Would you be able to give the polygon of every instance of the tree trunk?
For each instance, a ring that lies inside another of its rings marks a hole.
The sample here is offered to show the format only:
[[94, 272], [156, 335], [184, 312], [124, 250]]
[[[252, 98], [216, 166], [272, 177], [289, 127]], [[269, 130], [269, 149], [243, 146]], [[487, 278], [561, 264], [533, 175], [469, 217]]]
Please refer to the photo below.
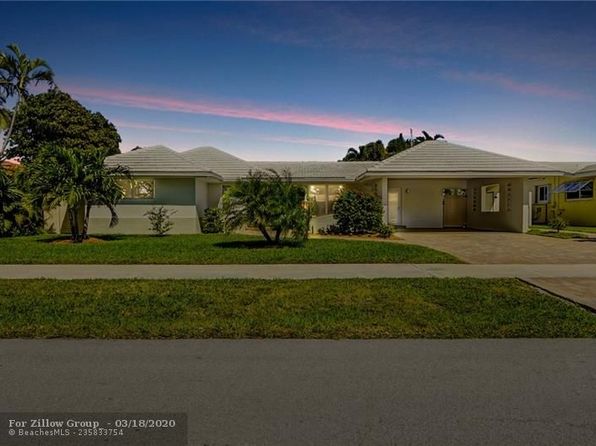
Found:
[[70, 207], [68, 207], [67, 212], [68, 212], [70, 228], [71, 236], [71, 240], [74, 244], [77, 240], [78, 231], [77, 229], [76, 212]]
[[83, 225], [83, 228], [81, 236], [82, 240], [84, 240], [88, 239], [88, 230], [89, 220], [91, 208], [91, 205], [88, 201], [85, 206], [85, 213]]
[[275, 244], [279, 244], [280, 242], [281, 235], [281, 231], [279, 228], [276, 232], [275, 237]]
[[16, 103], [13, 111], [9, 128], [5, 136], [5, 140], [3, 141], [2, 148], [0, 151], [0, 159], [2, 159], [5, 154], [6, 149], [8, 145], [9, 140], [12, 134], [16, 120], [16, 117], [20, 103], [20, 97], [19, 97]]
[[269, 234], [266, 229], [263, 225], [258, 225], [258, 228], [268, 243], [272, 243], [272, 240]]

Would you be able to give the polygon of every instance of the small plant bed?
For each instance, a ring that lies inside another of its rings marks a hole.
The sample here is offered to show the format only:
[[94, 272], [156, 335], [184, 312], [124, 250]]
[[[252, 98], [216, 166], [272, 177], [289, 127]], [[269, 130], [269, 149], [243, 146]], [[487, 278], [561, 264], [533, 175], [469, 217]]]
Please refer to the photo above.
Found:
[[0, 264], [233, 264], [328, 263], [461, 263], [458, 259], [449, 254], [421, 246], [398, 243], [379, 243], [375, 241], [334, 239], [312, 239], [301, 244], [288, 241], [278, 245], [268, 244], [262, 237], [236, 234], [198, 234], [194, 235], [139, 236], [119, 235], [94, 236], [99, 242], [70, 243], [68, 237], [46, 236], [17, 237], [0, 239]]
[[[596, 235], [596, 227], [592, 226], [570, 226], [565, 227], [561, 232], [583, 233]], [[532, 225], [531, 229], [534, 230], [552, 231], [552, 228], [546, 225]]]
[[550, 229], [544, 229], [532, 227], [528, 232], [528, 234], [537, 235], [555, 238], [564, 239], [578, 239], [582, 240], [591, 239], [596, 239], [596, 234], [590, 236], [588, 233], [574, 232], [570, 230], [558, 231]]
[[517, 280], [447, 279], [427, 278], [423, 279], [329, 280], [204, 280], [200, 281], [114, 280], [0, 280], [0, 338], [49, 338], [54, 337], [124, 339], [178, 338], [439, 338], [596, 337], [596, 316], [577, 306], [538, 291]]

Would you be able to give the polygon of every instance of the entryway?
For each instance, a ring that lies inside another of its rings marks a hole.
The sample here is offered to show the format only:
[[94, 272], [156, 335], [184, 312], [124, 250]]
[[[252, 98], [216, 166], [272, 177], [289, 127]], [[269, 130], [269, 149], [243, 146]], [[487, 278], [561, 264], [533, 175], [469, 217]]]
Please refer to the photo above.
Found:
[[396, 226], [401, 226], [402, 224], [401, 193], [401, 188], [397, 188], [395, 189], [390, 189], [388, 192], [388, 224]]
[[443, 189], [443, 227], [449, 228], [452, 227], [466, 227], [467, 202], [467, 196], [466, 189], [454, 188], [450, 188], [448, 189]]

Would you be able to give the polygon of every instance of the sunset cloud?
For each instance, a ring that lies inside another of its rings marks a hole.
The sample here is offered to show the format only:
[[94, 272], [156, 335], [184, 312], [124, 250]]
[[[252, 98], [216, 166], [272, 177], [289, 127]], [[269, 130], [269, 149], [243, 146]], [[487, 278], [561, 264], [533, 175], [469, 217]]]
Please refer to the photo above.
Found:
[[572, 100], [583, 100], [588, 98], [584, 95], [577, 91], [537, 82], [524, 82], [496, 73], [468, 72], [450, 71], [445, 74], [447, 78], [459, 81], [469, 81], [489, 84], [497, 86], [505, 90], [523, 94], [544, 97]]
[[230, 118], [247, 119], [280, 123], [321, 127], [354, 132], [381, 135], [393, 135], [401, 129], [408, 128], [412, 125], [384, 119], [377, 119], [370, 117], [330, 114], [287, 107], [270, 107], [247, 103], [206, 100], [193, 100], [151, 95], [152, 96], [118, 90], [69, 86], [65, 90], [76, 97], [92, 102], [127, 107], [152, 110], [217, 116]]
[[[266, 141], [292, 143], [305, 145], [320, 146], [343, 148], [348, 148], [354, 142], [332, 140], [321, 138], [309, 138], [281, 135], [266, 135], [255, 133], [245, 133], [244, 136]], [[232, 136], [233, 132], [229, 132], [214, 130], [210, 130], [192, 127], [188, 127], [166, 126], [127, 121], [119, 121], [117, 120], [113, 122], [117, 127], [122, 128], [136, 129], [167, 132], [179, 133], [204, 134]]]

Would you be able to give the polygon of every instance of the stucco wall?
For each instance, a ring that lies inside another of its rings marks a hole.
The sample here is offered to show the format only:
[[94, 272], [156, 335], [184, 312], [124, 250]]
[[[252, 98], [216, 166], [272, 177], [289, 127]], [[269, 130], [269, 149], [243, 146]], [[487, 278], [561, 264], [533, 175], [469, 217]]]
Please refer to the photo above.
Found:
[[401, 224], [408, 228], [443, 228], [443, 198], [442, 193], [444, 188], [467, 188], [467, 181], [459, 179], [399, 179], [399, 180], [388, 180], [388, 190], [391, 191], [401, 188], [401, 197], [402, 201], [401, 206], [402, 213], [401, 218]]
[[[472, 179], [468, 181], [468, 227], [475, 229], [520, 232], [526, 232], [529, 218], [529, 208], [528, 187], [525, 183], [524, 179], [516, 178], [508, 179]], [[500, 203], [498, 212], [482, 212], [481, 207], [481, 187], [487, 185], [500, 184]]]
[[[596, 195], [591, 198], [582, 199], [568, 200], [564, 192], [558, 193], [554, 192], [559, 185], [569, 182], [585, 181], [592, 180], [596, 186], [596, 177], [589, 177], [581, 178], [567, 176], [569, 177], [549, 177], [530, 180], [531, 189], [535, 195], [535, 186], [549, 184], [551, 189], [549, 200], [547, 204], [547, 212], [549, 218], [560, 209], [562, 211], [562, 215], [571, 225], [582, 226], [596, 226]], [[534, 195], [534, 203], [536, 198]]]
[[158, 207], [162, 205], [169, 210], [176, 212], [170, 217], [174, 225], [170, 233], [195, 233], [200, 232], [198, 219], [197, 208], [195, 204], [195, 178], [155, 178], [155, 197], [151, 199], [123, 199], [116, 208], [119, 218], [119, 224], [109, 229], [110, 214], [107, 208], [100, 206], [94, 206], [91, 211], [89, 223], [89, 233], [102, 234], [106, 233], [143, 234], [151, 233], [148, 220], [144, 213], [154, 207]]

